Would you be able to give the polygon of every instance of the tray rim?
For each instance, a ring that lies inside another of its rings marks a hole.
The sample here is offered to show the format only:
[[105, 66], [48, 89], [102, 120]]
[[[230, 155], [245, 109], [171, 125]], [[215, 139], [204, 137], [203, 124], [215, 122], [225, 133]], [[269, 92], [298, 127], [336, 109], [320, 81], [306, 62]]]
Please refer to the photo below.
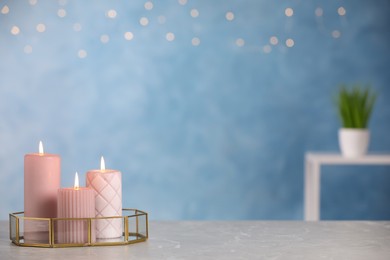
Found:
[[[43, 218], [19, 216], [25, 213], [22, 211], [9, 213], [9, 234], [11, 242], [17, 246], [28, 247], [55, 248], [74, 247], [104, 246], [111, 246], [135, 244], [135, 243], [144, 242], [149, 238], [148, 229], [148, 213], [142, 210], [131, 208], [122, 208], [122, 212], [123, 216], [92, 217], [94, 218]], [[87, 221], [88, 225], [88, 243], [63, 243], [61, 244], [55, 243], [55, 234], [54, 223], [59, 220], [66, 220], [73, 221], [80, 220]], [[124, 230], [123, 234], [124, 240], [116, 242], [93, 242], [91, 232], [92, 221], [103, 219], [124, 219]], [[20, 225], [19, 221], [22, 220], [31, 220], [48, 221], [49, 228], [48, 233], [48, 239], [49, 243], [28, 243], [19, 241], [25, 237], [20, 236]], [[145, 230], [144, 234], [139, 232], [139, 224], [138, 217], [145, 217], [145, 222], [144, 226]], [[133, 219], [134, 217], [136, 221], [136, 232], [129, 232], [129, 219]], [[12, 230], [13, 226], [15, 230], [15, 238], [12, 237]], [[129, 241], [129, 237], [135, 237], [137, 238]], [[123, 214], [126, 212], [135, 212], [132, 214]], [[15, 223], [12, 225], [12, 219], [15, 219]]]

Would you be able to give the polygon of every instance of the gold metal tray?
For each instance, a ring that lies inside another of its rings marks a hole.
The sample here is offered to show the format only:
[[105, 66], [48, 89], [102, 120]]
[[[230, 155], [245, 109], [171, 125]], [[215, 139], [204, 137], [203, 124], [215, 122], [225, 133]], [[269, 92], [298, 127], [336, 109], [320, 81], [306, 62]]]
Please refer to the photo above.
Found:
[[[89, 218], [39, 218], [25, 217], [23, 212], [9, 213], [10, 240], [17, 246], [40, 247], [50, 248], [69, 247], [101, 246], [124, 245], [147, 241], [148, 237], [148, 213], [137, 209], [122, 209], [122, 216]], [[113, 238], [96, 238], [96, 224], [100, 221], [121, 221], [122, 236]], [[59, 226], [66, 224], [77, 230], [76, 233], [82, 233], [76, 242], [68, 241], [59, 241], [60, 231]], [[36, 231], [32, 232], [25, 238], [25, 228], [33, 226]]]

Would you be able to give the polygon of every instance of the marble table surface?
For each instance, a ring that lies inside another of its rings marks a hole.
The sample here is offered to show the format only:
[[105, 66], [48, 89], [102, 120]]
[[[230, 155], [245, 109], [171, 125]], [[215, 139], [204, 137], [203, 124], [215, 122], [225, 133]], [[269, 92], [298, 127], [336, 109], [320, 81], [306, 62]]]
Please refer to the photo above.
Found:
[[66, 248], [40, 248], [18, 247], [9, 242], [8, 221], [0, 221], [0, 259], [24, 259], [28, 260], [65, 259], [69, 260], [108, 259], [260, 259], [370, 259], [390, 259], [390, 221], [327, 221], [313, 222], [291, 221], [179, 221], [175, 222], [151, 221], [149, 225], [149, 241], [131, 245], [102, 247]]

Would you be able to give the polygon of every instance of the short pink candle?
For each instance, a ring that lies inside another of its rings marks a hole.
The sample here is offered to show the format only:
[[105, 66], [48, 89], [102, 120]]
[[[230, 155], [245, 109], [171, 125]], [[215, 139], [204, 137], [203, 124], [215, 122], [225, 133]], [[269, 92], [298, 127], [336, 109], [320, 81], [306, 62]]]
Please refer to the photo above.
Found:
[[[101, 157], [101, 170], [92, 170], [87, 172], [87, 180], [86, 178], [87, 187], [93, 188], [96, 192], [95, 213], [97, 217], [122, 216], [122, 190], [121, 171], [105, 169], [104, 157]], [[122, 218], [115, 218], [113, 219], [102, 219], [96, 221], [96, 237], [100, 239], [108, 239], [121, 237], [123, 233]]]
[[[57, 191], [60, 186], [60, 157], [57, 155], [44, 153], [42, 142], [39, 143], [39, 153], [26, 154], [24, 158], [24, 217], [51, 218], [55, 218], [57, 215]], [[30, 243], [48, 243], [49, 239], [48, 229], [49, 231], [49, 221], [41, 221], [24, 219], [24, 241]]]
[[[79, 187], [77, 174], [76, 172], [75, 180], [75, 184], [74, 188], [60, 188], [58, 191], [58, 218], [95, 218], [95, 193], [93, 189]], [[57, 239], [59, 244], [66, 243], [72, 243], [83, 244], [88, 243], [88, 220], [57, 220]], [[91, 225], [91, 242], [96, 242], [95, 233], [95, 224], [93, 219]]]

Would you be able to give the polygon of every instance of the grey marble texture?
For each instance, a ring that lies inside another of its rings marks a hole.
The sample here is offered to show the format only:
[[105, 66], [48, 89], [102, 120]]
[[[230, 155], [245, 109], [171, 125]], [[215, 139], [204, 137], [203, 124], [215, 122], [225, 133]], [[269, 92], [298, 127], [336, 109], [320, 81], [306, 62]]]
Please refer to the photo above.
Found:
[[0, 221], [0, 259], [24, 259], [28, 260], [63, 259], [71, 260], [104, 259], [344, 259], [390, 259], [390, 222], [354, 221], [310, 222], [286, 221], [185, 221], [169, 222], [151, 221], [150, 226], [150, 239], [146, 242], [132, 245], [105, 247], [64, 248], [57, 249], [49, 248], [32, 248], [15, 246], [9, 241], [8, 226], [7, 221]]

